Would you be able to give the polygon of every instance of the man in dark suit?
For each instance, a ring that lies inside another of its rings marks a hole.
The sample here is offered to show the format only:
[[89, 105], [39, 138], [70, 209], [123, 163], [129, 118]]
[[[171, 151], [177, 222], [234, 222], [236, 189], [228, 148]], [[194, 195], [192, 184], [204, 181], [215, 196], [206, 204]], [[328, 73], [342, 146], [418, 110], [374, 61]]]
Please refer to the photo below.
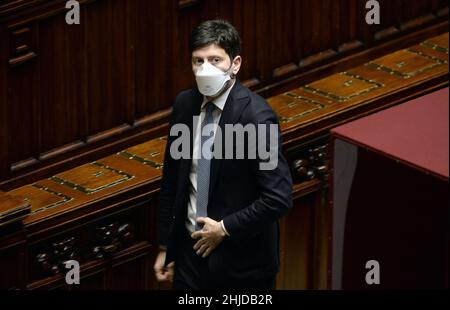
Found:
[[[244, 87], [236, 78], [242, 62], [240, 54], [240, 38], [234, 27], [224, 20], [205, 21], [194, 29], [190, 38], [192, 65], [198, 88], [184, 91], [179, 94], [174, 105], [170, 122], [171, 133], [168, 135], [160, 197], [159, 234], [160, 251], [154, 266], [156, 276], [159, 281], [173, 280], [175, 289], [255, 288], [268, 289], [273, 288], [276, 274], [279, 268], [278, 241], [278, 219], [289, 211], [292, 206], [292, 181], [288, 165], [281, 151], [281, 141], [277, 117], [265, 100]], [[228, 135], [227, 126], [246, 127], [245, 135]], [[256, 149], [260, 151], [256, 157], [251, 155]], [[193, 134], [183, 135], [184, 128]], [[270, 156], [261, 156], [270, 149]]]

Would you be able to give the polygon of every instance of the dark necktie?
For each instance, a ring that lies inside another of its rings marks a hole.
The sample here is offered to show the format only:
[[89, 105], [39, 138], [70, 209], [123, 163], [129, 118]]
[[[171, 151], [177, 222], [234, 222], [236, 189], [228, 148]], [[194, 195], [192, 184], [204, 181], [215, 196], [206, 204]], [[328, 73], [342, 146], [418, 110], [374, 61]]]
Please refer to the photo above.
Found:
[[[211, 132], [205, 132], [205, 135], [202, 134], [203, 128], [207, 125], [214, 124], [213, 117], [213, 112], [216, 106], [211, 102], [206, 103], [206, 110], [204, 119], [201, 126], [201, 133], [200, 154], [197, 165], [197, 211], [196, 213], [197, 217], [207, 217], [207, 208], [209, 192], [210, 174], [210, 168], [212, 151], [213, 139], [214, 133], [211, 129]], [[200, 225], [196, 224], [196, 230], [202, 229]]]

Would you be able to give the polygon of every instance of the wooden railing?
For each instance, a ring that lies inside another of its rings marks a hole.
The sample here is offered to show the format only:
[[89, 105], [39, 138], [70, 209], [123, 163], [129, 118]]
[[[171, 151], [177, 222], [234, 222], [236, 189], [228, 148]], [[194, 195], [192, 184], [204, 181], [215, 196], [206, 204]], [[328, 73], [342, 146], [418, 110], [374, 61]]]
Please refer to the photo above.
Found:
[[[9, 277], [0, 280], [1, 288], [37, 288], [68, 287], [64, 281], [62, 262], [72, 257], [78, 258], [82, 264], [81, 288], [158, 288], [151, 269], [156, 249], [157, 204], [166, 140], [163, 136], [96, 160], [12, 190], [7, 194], [28, 200], [32, 207], [30, 215], [24, 219], [20, 227], [15, 226], [5, 232], [0, 240], [0, 259], [4, 262], [0, 268], [3, 275], [7, 267]], [[397, 104], [448, 85], [448, 33], [426, 39], [420, 43], [290, 90], [267, 99], [279, 117], [285, 154], [291, 165], [294, 179], [294, 210], [280, 221], [281, 227], [280, 247], [281, 269], [277, 279], [277, 289], [323, 289], [329, 287], [328, 263], [329, 259], [330, 218], [327, 210], [329, 165], [328, 130], [335, 126]]]

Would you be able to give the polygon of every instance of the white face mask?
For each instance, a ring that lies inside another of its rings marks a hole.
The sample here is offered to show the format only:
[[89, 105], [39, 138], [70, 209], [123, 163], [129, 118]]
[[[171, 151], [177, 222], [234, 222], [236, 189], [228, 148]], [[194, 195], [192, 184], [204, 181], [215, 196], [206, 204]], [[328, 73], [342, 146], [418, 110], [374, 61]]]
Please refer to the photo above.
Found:
[[195, 74], [196, 78], [197, 85], [200, 93], [206, 96], [213, 97], [218, 94], [222, 91], [226, 83], [231, 79], [230, 75], [228, 71], [225, 72], [206, 61], [198, 69]]

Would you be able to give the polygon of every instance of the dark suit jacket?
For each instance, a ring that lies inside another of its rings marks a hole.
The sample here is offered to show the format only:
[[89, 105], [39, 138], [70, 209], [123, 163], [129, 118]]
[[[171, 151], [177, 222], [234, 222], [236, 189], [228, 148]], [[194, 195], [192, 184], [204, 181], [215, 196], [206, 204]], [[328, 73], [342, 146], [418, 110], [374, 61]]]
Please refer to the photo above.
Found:
[[[292, 206], [292, 181], [289, 167], [281, 151], [281, 136], [279, 132], [278, 153], [278, 166], [273, 170], [259, 170], [259, 159], [212, 159], [211, 164], [208, 210], [208, 217], [218, 221], [223, 220], [226, 228], [230, 235], [211, 253], [208, 260], [209, 272], [238, 280], [242, 277], [251, 277], [256, 278], [275, 274], [279, 269], [278, 246], [278, 218], [286, 214]], [[176, 259], [179, 237], [183, 233], [187, 214], [188, 188], [191, 159], [174, 160], [170, 155], [170, 145], [176, 138], [169, 135], [166, 149], [160, 200], [159, 227], [159, 244], [167, 246], [166, 263]], [[253, 93], [236, 80], [227, 100], [219, 122], [223, 133], [226, 124], [278, 124], [277, 116], [263, 98]], [[199, 115], [203, 97], [196, 88], [180, 93], [173, 107], [170, 126], [179, 123], [186, 124], [192, 132], [193, 115]], [[193, 147], [191, 134], [190, 154]]]

